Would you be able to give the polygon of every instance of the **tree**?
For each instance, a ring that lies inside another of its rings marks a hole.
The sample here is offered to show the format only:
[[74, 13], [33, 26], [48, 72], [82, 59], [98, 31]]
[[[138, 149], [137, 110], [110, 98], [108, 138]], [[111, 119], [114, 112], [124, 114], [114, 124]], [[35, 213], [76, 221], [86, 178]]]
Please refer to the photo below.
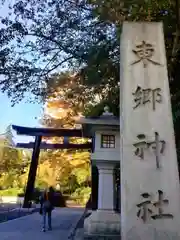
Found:
[[3, 141], [1, 146], [0, 147], [0, 187], [3, 188], [16, 187], [21, 185], [20, 175], [25, 172], [24, 171], [24, 170], [27, 165], [27, 162], [26, 165], [23, 158], [23, 154], [21, 150], [14, 148], [10, 145], [8, 145], [8, 141], [5, 140], [5, 145], [3, 146], [4, 141]]
[[[57, 151], [48, 150], [45, 155], [45, 159], [43, 159], [43, 163], [40, 164], [37, 176], [37, 184], [39, 181], [44, 181], [47, 185], [51, 185], [55, 186], [60, 183], [61, 189], [61, 190], [73, 192], [77, 187], [81, 187], [88, 179], [90, 175], [90, 158], [89, 153], [84, 151], [56, 150]], [[78, 180], [80, 179], [79, 172], [83, 173], [83, 177], [82, 175], [83, 180]]]
[[19, 172], [19, 166], [22, 160], [22, 155], [21, 151], [15, 148], [14, 147], [13, 137], [11, 129], [11, 126], [8, 126], [6, 129], [5, 133], [1, 135], [0, 142], [0, 174], [4, 173], [4, 172], [8, 173], [9, 172], [14, 172], [18, 170]]
[[[0, 84], [2, 90], [7, 92], [14, 102], [22, 99], [26, 91], [30, 91], [37, 96], [45, 97], [54, 82], [52, 74], [69, 69], [74, 75], [73, 82], [76, 86], [73, 90], [71, 96], [76, 92], [76, 97], [83, 102], [82, 97], [82, 91], [86, 91], [86, 101], [89, 98], [93, 99], [95, 94], [102, 94], [105, 101], [111, 103], [113, 111], [118, 114], [119, 90], [119, 49], [121, 28], [123, 20], [134, 21], [163, 21], [166, 42], [166, 46], [170, 79], [175, 80], [178, 67], [179, 38], [178, 37], [180, 25], [179, 14], [179, 2], [174, 0], [156, 0], [152, 1], [128, 0], [124, 1], [116, 0], [111, 1], [89, 0], [74, 1], [72, 0], [60, 0], [56, 1], [52, 0], [39, 1], [29, 0], [17, 0], [8, 11], [14, 15], [10, 15], [1, 19], [3, 26], [0, 31], [1, 35], [1, 50], [0, 54], [1, 62], [0, 73], [4, 79]], [[176, 96], [177, 83], [172, 82], [172, 93]], [[60, 87], [63, 81], [62, 77], [58, 77], [56, 84]], [[67, 95], [70, 99], [70, 88]]]
[[21, 182], [20, 176], [25, 172], [30, 160], [29, 156], [29, 152], [24, 150], [18, 149], [14, 147], [13, 136], [10, 124], [6, 129], [5, 133], [1, 134], [0, 143], [0, 182], [1, 188], [7, 188], [17, 186], [15, 187], [22, 185]]
[[[59, 104], [60, 110], [64, 105], [64, 110], [66, 107], [66, 113], [67, 119], [63, 118], [67, 123], [70, 118], [72, 123], [72, 116], [82, 113], [85, 115], [91, 115], [96, 116], [100, 115], [103, 111], [105, 105], [109, 105], [111, 111], [113, 111], [115, 115], [118, 115], [119, 113], [117, 106], [119, 105], [119, 84], [114, 89], [107, 84], [106, 86], [100, 85], [86, 85], [81, 84], [81, 80], [80, 76], [76, 74], [72, 74], [70, 71], [65, 73], [61, 73], [51, 76], [51, 79], [48, 84], [48, 96], [50, 96], [50, 104], [56, 105]], [[62, 122], [62, 117], [61, 120]]]
[[[1, 81], [2, 89], [8, 91], [9, 95], [15, 94], [16, 98], [21, 98], [26, 90], [30, 90], [34, 93], [43, 95], [42, 84], [47, 81], [48, 76], [60, 67], [70, 68], [79, 73], [83, 83], [95, 84], [98, 83], [104, 85], [109, 83], [112, 87], [116, 85], [119, 80], [119, 67], [117, 67], [119, 62], [119, 38], [121, 30], [121, 25], [124, 20], [135, 21], [164, 21], [166, 41], [168, 45], [168, 53], [171, 49], [169, 56], [172, 63], [177, 55], [178, 45], [176, 42], [179, 29], [179, 13], [174, 10], [178, 9], [178, 1], [169, 1], [165, 0], [149, 2], [150, 1], [142, 1], [140, 5], [140, 0], [130, 0], [126, 1], [114, 0], [110, 2], [97, 0], [79, 1], [67, 1], [61, 0], [57, 1], [49, 0], [44, 1], [24, 0], [25, 1], [17, 0], [11, 7], [9, 11], [14, 14], [14, 17], [9, 16], [2, 18], [1, 39], [1, 73], [8, 81]], [[11, 83], [11, 90], [6, 90]], [[176, 37], [172, 37], [174, 33]]]
[[[163, 21], [170, 83], [172, 98], [177, 144], [180, 138], [179, 97], [179, 51], [180, 16], [179, 9], [179, 0], [155, 0], [151, 1], [131, 0], [114, 0], [110, 1], [90, 0], [81, 0], [77, 1], [69, 0], [41, 0], [37, 1], [31, 0], [16, 0], [9, 10], [13, 14], [1, 19], [3, 26], [0, 31], [0, 44], [1, 48], [0, 55], [1, 62], [0, 69], [0, 73], [4, 80], [1, 80], [0, 85], [1, 89], [9, 95], [14, 103], [22, 99], [27, 90], [44, 99], [52, 88], [54, 83], [52, 75], [58, 76], [57, 72], [62, 72], [68, 69], [72, 72], [74, 76], [73, 82], [77, 86], [76, 91], [76, 99], [82, 100], [82, 91], [86, 90], [86, 99], [93, 98], [95, 94], [103, 94], [103, 99], [111, 105], [114, 113], [118, 114], [119, 98], [119, 49], [121, 29], [124, 20], [131, 21]], [[61, 87], [62, 79], [59, 75], [55, 85]], [[69, 89], [67, 96], [73, 100], [74, 87], [72, 93]], [[101, 112], [101, 105], [95, 113]]]
[[[112, 81], [115, 76], [118, 78], [119, 72], [116, 63], [119, 59], [114, 59], [114, 63], [109, 57], [110, 50], [113, 59], [118, 45], [115, 30], [109, 31], [112, 24], [100, 21], [93, 14], [91, 4], [86, 3], [86, 1], [76, 4], [70, 1], [32, 1], [17, 1], [12, 7], [11, 12], [16, 16], [14, 20], [10, 17], [3, 18], [2, 21], [3, 26], [1, 30], [1, 73], [5, 80], [1, 82], [1, 89], [7, 92], [9, 96], [13, 97], [13, 102], [22, 99], [26, 91], [30, 91], [36, 95], [40, 95], [44, 96], [45, 92], [43, 86], [49, 84], [49, 75], [63, 67], [69, 67], [73, 72], [78, 73], [79, 80], [84, 85], [87, 81], [88, 75], [88, 82], [92, 84], [97, 83], [100, 79], [102, 83], [102, 88], [111, 81], [111, 86], [115, 87], [116, 83]], [[100, 85], [94, 90], [99, 91]]]
[[[48, 150], [43, 153], [40, 157], [40, 164], [38, 174], [37, 182], [42, 181], [46, 182], [46, 184], [56, 186], [56, 184], [60, 183], [61, 189], [70, 193], [74, 192], [77, 188], [82, 186], [88, 179], [90, 175], [90, 155], [88, 151], [84, 150], [79, 150], [66, 149], [62, 150]], [[63, 100], [64, 94], [62, 87], [59, 93], [57, 88], [52, 97], [50, 95], [45, 104], [44, 111], [45, 116], [43, 118], [42, 122], [44, 126], [60, 128], [74, 128], [74, 121], [72, 117], [74, 113], [70, 103]], [[47, 138], [47, 137], [42, 139], [51, 143], [58, 143], [62, 142], [63, 138], [61, 137], [55, 137]], [[72, 142], [80, 142], [87, 141], [84, 139], [74, 138], [70, 138], [69, 141]], [[80, 173], [83, 173], [82, 180], [80, 178]]]

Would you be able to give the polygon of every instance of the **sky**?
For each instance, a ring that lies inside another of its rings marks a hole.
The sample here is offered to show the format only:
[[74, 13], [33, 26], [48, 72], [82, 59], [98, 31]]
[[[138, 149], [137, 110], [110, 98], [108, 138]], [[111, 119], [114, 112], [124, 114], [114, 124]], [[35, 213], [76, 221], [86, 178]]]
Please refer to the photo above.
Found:
[[[9, 98], [4, 94], [0, 92], [0, 114], [1, 112], [0, 121], [0, 134], [1, 134], [5, 132], [7, 126], [11, 124], [29, 127], [36, 127], [40, 126], [39, 120], [43, 113], [42, 108], [43, 106], [40, 104], [27, 103], [26, 101], [27, 99], [18, 104], [17, 104], [13, 107], [11, 107], [11, 103]], [[23, 141], [27, 141], [27, 142], [32, 139], [31, 138], [25, 137], [18, 137], [15, 135], [16, 141], [15, 139], [16, 142]]]
[[41, 124], [38, 123], [39, 120], [37, 118], [41, 117], [42, 111], [42, 105], [39, 104], [27, 103], [24, 101], [18, 104], [17, 104], [13, 107], [11, 107], [11, 103], [7, 96], [4, 94], [0, 92], [0, 111], [1, 115], [0, 120], [0, 133], [3, 133], [8, 125], [10, 124], [26, 126], [36, 127]]

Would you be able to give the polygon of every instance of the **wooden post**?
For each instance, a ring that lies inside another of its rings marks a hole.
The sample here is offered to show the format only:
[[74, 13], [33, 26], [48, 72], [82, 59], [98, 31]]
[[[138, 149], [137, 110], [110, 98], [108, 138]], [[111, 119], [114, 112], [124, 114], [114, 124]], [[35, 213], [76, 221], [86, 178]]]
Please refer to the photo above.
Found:
[[32, 194], [33, 194], [34, 189], [34, 185], [36, 177], [36, 175], [38, 164], [38, 160], [40, 151], [40, 147], [42, 136], [36, 136], [32, 155], [31, 165], [30, 166], [28, 178], [26, 190], [24, 200], [23, 208], [27, 208], [31, 207]]

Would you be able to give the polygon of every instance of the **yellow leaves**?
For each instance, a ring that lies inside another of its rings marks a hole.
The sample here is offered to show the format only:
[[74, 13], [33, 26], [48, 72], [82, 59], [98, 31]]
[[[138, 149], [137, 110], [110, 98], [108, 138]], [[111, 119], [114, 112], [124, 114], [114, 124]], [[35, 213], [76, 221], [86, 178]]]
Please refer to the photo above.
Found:
[[27, 182], [28, 172], [26, 172], [26, 173], [19, 176], [19, 178], [21, 182], [22, 186], [26, 186]]
[[70, 138], [69, 139], [69, 143], [80, 144], [82, 144], [87, 143], [88, 139], [84, 138], [72, 137]]
[[82, 166], [83, 165], [87, 162], [86, 161], [82, 161], [81, 164], [78, 159], [77, 161], [75, 158], [75, 160], [70, 162], [70, 164], [74, 166], [75, 167], [79, 166], [80, 165]]
[[52, 117], [58, 119], [65, 118], [71, 110], [69, 107], [69, 104], [62, 100], [54, 99], [52, 100], [47, 102], [45, 108], [45, 112]]
[[[90, 175], [90, 156], [89, 152], [81, 150], [73, 150], [65, 149], [63, 150], [53, 150], [55, 151], [50, 150], [46, 152], [46, 156], [41, 156], [45, 160], [44, 162], [42, 158], [41, 164], [39, 168], [39, 177], [46, 176], [46, 179], [48, 179], [48, 182], [55, 183], [68, 183], [70, 177], [77, 178], [73, 174], [73, 170], [77, 168], [84, 171], [85, 174]], [[45, 110], [44, 124], [46, 126], [46, 120], [48, 119], [48, 127], [63, 128], [61, 127], [68, 128], [74, 128], [74, 119], [71, 117], [75, 114], [71, 107], [75, 103], [69, 102], [67, 103], [63, 98], [65, 93], [70, 89], [71, 91], [73, 86], [75, 87], [77, 86], [73, 85], [76, 81], [76, 75], [65, 75], [63, 76], [59, 76], [59, 79], [57, 78], [55, 91], [52, 96], [49, 96], [45, 105], [44, 112]], [[50, 138], [44, 138], [44, 140], [49, 143], [62, 143], [64, 137], [54, 137]], [[76, 143], [78, 144], [87, 142], [87, 139], [77, 138], [70, 138], [69, 141], [71, 143]], [[58, 80], [59, 80], [60, 86], [63, 81], [64, 85], [62, 88], [58, 88]], [[47, 116], [50, 118], [45, 118]], [[83, 177], [86, 178], [86, 176]]]
[[69, 106], [69, 105], [66, 101], [54, 98], [51, 98], [50, 101], [47, 102], [47, 106], [45, 107], [50, 108], [57, 108], [55, 109], [59, 108], [63, 108], [62, 109], [70, 107]]
[[51, 164], [48, 160], [46, 161], [42, 164], [39, 165], [37, 175], [37, 179], [43, 179], [43, 181], [47, 183], [48, 186], [55, 186], [57, 182], [58, 169], [53, 168], [52, 169]]
[[51, 100], [48, 100], [45, 106], [45, 110], [44, 108], [46, 114], [50, 116], [51, 118], [56, 119], [62, 119], [62, 120], [66, 118], [68, 118], [68, 116], [72, 114], [73, 111], [72, 110], [70, 104], [63, 100], [60, 100], [56, 98], [52, 98]]
[[[53, 143], [51, 144], [55, 143], [59, 143], [59, 144], [63, 143], [63, 137], [44, 137], [43, 140], [47, 142], [45, 143]], [[55, 153], [55, 150], [54, 151]]]
[[[50, 186], [51, 185], [55, 186], [58, 183], [64, 182], [66, 178], [67, 179], [72, 175], [75, 169], [80, 169], [79, 171], [83, 170], [84, 174], [86, 172], [88, 177], [90, 174], [90, 156], [89, 152], [82, 151], [80, 151], [56, 150], [58, 151], [50, 151], [40, 157], [45, 159], [44, 160], [43, 162], [41, 158], [41, 163], [38, 168], [37, 179], [41, 179], [45, 182]], [[86, 177], [85, 175], [84, 178]]]
[[88, 158], [80, 159], [81, 155], [79, 155], [79, 159], [77, 158], [73, 159], [69, 162], [72, 166], [77, 167], [77, 166], [79, 167], [82, 166], [80, 167], [87, 165], [88, 161]]

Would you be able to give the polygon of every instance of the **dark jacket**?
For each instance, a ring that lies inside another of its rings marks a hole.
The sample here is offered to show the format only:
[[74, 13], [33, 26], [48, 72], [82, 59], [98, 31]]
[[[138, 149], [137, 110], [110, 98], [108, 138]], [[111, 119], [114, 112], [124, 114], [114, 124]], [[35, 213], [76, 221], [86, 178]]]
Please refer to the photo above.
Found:
[[[47, 196], [44, 192], [40, 198], [41, 209], [42, 207], [43, 209], [43, 204], [47, 201], [51, 202], [50, 203], [50, 207], [51, 206], [49, 210], [52, 210], [54, 207], [54, 192], [49, 192], [48, 191]], [[47, 197], [48, 195], [48, 199]]]

